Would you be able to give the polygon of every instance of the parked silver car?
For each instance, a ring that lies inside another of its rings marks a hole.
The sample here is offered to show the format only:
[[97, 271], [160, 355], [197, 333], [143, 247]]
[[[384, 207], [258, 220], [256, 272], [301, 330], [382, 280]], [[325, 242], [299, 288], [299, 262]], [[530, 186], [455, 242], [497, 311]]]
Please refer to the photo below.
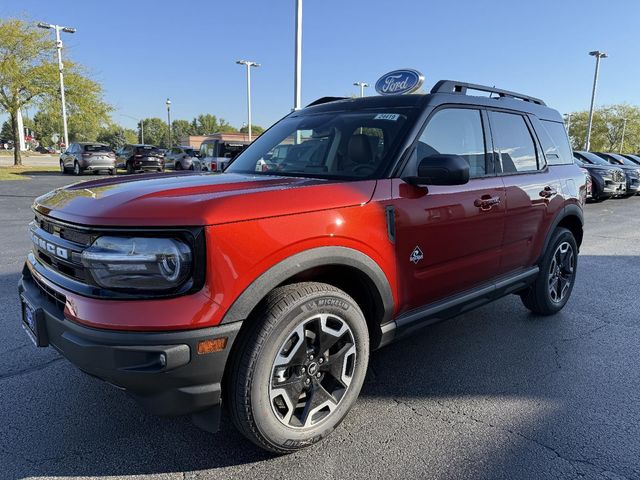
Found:
[[101, 171], [105, 171], [112, 175], [116, 172], [116, 156], [112, 149], [108, 146], [103, 144], [82, 142], [70, 144], [69, 148], [60, 155], [60, 170], [63, 174], [71, 170], [75, 175], [79, 175], [86, 171], [96, 172]]
[[201, 163], [196, 150], [190, 146], [178, 146], [170, 148], [165, 157], [165, 167], [173, 168], [176, 170], [201, 170]]

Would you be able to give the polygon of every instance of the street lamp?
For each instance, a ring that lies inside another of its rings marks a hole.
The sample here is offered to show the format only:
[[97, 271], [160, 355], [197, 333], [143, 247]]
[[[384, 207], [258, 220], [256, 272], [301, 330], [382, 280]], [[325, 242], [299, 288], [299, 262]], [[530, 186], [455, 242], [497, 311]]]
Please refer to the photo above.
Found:
[[587, 130], [585, 145], [585, 150], [589, 152], [590, 146], [590, 138], [591, 134], [593, 117], [593, 113], [595, 101], [596, 91], [599, 72], [600, 59], [609, 57], [606, 53], [599, 51], [590, 51], [589, 55], [596, 57], [596, 61], [594, 77], [593, 85], [590, 108]]
[[250, 73], [251, 67], [260, 67], [260, 64], [252, 61], [244, 60], [240, 60], [236, 61], [236, 65], [237, 64], [246, 66], [247, 82], [247, 99], [248, 121], [248, 139], [250, 143], [252, 139], [252, 126], [251, 103], [251, 77]]
[[135, 117], [125, 114], [119, 114], [122, 116], [127, 117], [136, 121], [137, 121], [140, 129], [140, 136], [141, 144], [144, 144], [144, 119], [138, 119]]
[[364, 97], [364, 88], [365, 88], [369, 87], [369, 84], [365, 82], [354, 82], [353, 85], [355, 86], [359, 86], [360, 88], [360, 96], [361, 98]]
[[569, 136], [570, 134], [571, 118], [573, 114], [571, 113], [567, 113], [566, 115], [565, 113], [566, 121], [566, 125], [567, 135]]
[[165, 103], [167, 108], [167, 113], [168, 133], [168, 147], [170, 148], [172, 145], [172, 138], [171, 119], [170, 112], [171, 102], [169, 98], [167, 98]]
[[57, 55], [58, 60], [59, 74], [60, 87], [63, 122], [63, 130], [65, 143], [65, 147], [68, 148], [69, 144], [68, 139], [68, 132], [67, 123], [66, 106], [63, 74], [62, 51], [63, 46], [60, 35], [60, 31], [71, 34], [76, 32], [75, 28], [60, 26], [61, 25], [48, 24], [40, 21], [37, 26], [44, 29], [51, 29], [55, 30]]
[[295, 11], [296, 22], [295, 27], [294, 70], [294, 110], [297, 110], [301, 108], [301, 70], [302, 36], [302, 0], [295, 0], [296, 4]]

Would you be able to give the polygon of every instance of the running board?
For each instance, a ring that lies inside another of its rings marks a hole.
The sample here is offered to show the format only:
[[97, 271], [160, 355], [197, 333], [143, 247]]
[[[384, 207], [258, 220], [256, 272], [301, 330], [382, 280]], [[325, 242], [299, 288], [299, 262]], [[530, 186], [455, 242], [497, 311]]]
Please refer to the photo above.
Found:
[[384, 346], [401, 337], [420, 328], [445, 320], [478, 307], [509, 294], [525, 288], [532, 283], [539, 272], [538, 265], [525, 270], [497, 279], [491, 283], [455, 295], [434, 303], [410, 311], [400, 315], [394, 320], [381, 327], [382, 334], [379, 346]]

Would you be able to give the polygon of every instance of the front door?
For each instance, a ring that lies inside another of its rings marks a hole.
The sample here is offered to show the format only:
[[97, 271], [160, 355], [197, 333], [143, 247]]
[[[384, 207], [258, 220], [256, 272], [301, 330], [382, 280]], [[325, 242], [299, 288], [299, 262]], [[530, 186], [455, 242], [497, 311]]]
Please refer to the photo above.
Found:
[[497, 275], [504, 231], [505, 213], [503, 180], [495, 175], [487, 146], [490, 142], [485, 114], [479, 109], [469, 108], [445, 107], [432, 114], [418, 142], [414, 158], [404, 173], [408, 176], [415, 175], [418, 161], [432, 154], [456, 154], [465, 158], [470, 164], [470, 180], [466, 185], [415, 187], [399, 179], [392, 179], [392, 193], [396, 222], [396, 246], [399, 280], [400, 303], [405, 311], [437, 301], [489, 281]]

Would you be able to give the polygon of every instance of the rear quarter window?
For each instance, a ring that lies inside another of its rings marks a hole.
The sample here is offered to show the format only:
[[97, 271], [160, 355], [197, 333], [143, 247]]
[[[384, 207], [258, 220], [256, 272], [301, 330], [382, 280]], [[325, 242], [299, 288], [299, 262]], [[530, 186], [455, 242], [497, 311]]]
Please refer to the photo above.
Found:
[[573, 157], [571, 148], [564, 124], [560, 122], [556, 122], [545, 120], [541, 120], [542, 130], [540, 133], [540, 141], [549, 165], [564, 165], [573, 163]]

